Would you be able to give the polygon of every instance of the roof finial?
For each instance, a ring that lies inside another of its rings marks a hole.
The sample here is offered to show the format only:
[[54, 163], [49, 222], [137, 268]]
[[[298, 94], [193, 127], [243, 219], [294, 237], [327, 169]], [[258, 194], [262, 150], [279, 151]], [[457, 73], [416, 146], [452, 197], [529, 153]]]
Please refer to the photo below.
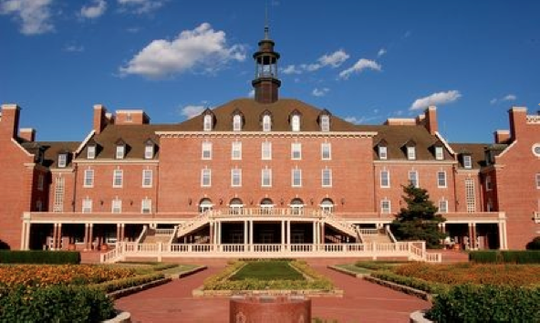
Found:
[[267, 40], [269, 39], [269, 31], [268, 14], [268, 4], [269, 3], [265, 2], [265, 20], [264, 35], [264, 39]]

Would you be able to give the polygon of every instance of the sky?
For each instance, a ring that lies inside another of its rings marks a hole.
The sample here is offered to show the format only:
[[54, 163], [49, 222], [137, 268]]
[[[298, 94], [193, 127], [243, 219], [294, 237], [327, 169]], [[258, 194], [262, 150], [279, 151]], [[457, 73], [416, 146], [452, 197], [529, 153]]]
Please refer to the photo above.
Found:
[[513, 106], [527, 106], [530, 114], [536, 114], [540, 107], [540, 1], [400, 0], [359, 1], [301, 0], [204, 0], [192, 1], [170, 0], [0, 0], [0, 103], [17, 103], [22, 109], [20, 126], [37, 128], [37, 139], [43, 141], [82, 141], [92, 129], [93, 104], [104, 104], [109, 111], [125, 109], [144, 109], [154, 124], [182, 122], [207, 107], [214, 108], [235, 98], [252, 96], [251, 82], [255, 70], [252, 56], [263, 34], [266, 6], [271, 37], [276, 43], [275, 49], [280, 53], [281, 97], [296, 98], [357, 124], [381, 124], [388, 118], [410, 118], [419, 115], [429, 104], [438, 106], [439, 132], [450, 142], [492, 142], [493, 130], [509, 128], [507, 110]]

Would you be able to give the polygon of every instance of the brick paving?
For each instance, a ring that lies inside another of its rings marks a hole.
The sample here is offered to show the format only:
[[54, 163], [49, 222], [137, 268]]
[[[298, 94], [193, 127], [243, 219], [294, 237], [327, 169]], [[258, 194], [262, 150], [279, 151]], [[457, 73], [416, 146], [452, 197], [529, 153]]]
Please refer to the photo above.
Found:
[[[391, 290], [387, 288], [339, 273], [326, 268], [327, 264], [336, 260], [328, 260], [314, 259], [309, 261], [313, 268], [331, 279], [337, 288], [343, 289], [345, 293], [344, 298], [312, 298], [312, 316], [330, 320], [336, 320], [340, 323], [359, 322], [408, 322], [409, 314], [415, 310], [429, 308], [430, 304], [417, 298]], [[213, 260], [207, 270], [198, 273], [149, 290], [120, 299], [116, 301], [116, 308], [132, 313], [132, 322], [175, 322], [214, 323], [229, 322], [229, 304], [228, 299], [212, 298], [193, 298], [191, 294], [192, 290], [200, 286], [205, 278], [225, 268], [225, 261]]]

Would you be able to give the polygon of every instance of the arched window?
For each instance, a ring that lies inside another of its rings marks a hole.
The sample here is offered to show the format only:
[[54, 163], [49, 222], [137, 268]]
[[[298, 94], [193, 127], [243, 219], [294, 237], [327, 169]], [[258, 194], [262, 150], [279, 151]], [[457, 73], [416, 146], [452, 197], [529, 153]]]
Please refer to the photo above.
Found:
[[204, 117], [203, 128], [204, 131], [211, 131], [213, 126], [213, 120], [212, 115], [208, 114], [207, 113]]
[[239, 198], [234, 198], [230, 200], [229, 205], [230, 210], [231, 214], [241, 214], [244, 205], [241, 199]]
[[238, 114], [233, 116], [233, 131], [241, 131], [242, 127], [242, 116]]
[[299, 198], [295, 198], [290, 202], [291, 214], [303, 215], [304, 202]]
[[333, 212], [334, 205], [333, 201], [329, 198], [325, 198], [321, 201], [320, 206], [320, 207], [322, 211], [330, 213]]
[[296, 132], [300, 131], [300, 116], [296, 114], [291, 117], [291, 130]]
[[266, 214], [271, 214], [274, 206], [273, 201], [269, 198], [263, 198], [260, 203], [261, 213]]
[[271, 131], [271, 119], [270, 115], [264, 115], [262, 120], [263, 122], [263, 131], [267, 132], [270, 131]]
[[199, 212], [202, 213], [203, 213], [209, 210], [212, 210], [213, 206], [212, 201], [208, 198], [204, 198], [200, 200], [199, 205]]

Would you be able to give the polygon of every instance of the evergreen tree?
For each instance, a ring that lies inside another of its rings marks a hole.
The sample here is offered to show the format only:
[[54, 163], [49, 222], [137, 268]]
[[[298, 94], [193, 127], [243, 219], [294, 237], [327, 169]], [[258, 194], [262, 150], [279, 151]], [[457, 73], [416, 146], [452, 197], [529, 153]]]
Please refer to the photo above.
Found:
[[426, 189], [418, 188], [411, 184], [407, 186], [403, 186], [404, 194], [403, 199], [407, 204], [407, 208], [401, 208], [400, 212], [396, 215], [396, 219], [392, 222], [391, 227], [392, 232], [397, 239], [408, 241], [421, 240], [426, 241], [427, 248], [442, 248], [441, 241], [446, 237], [445, 233], [439, 231], [438, 224], [447, 220], [437, 213], [438, 209], [429, 198], [429, 195]]

